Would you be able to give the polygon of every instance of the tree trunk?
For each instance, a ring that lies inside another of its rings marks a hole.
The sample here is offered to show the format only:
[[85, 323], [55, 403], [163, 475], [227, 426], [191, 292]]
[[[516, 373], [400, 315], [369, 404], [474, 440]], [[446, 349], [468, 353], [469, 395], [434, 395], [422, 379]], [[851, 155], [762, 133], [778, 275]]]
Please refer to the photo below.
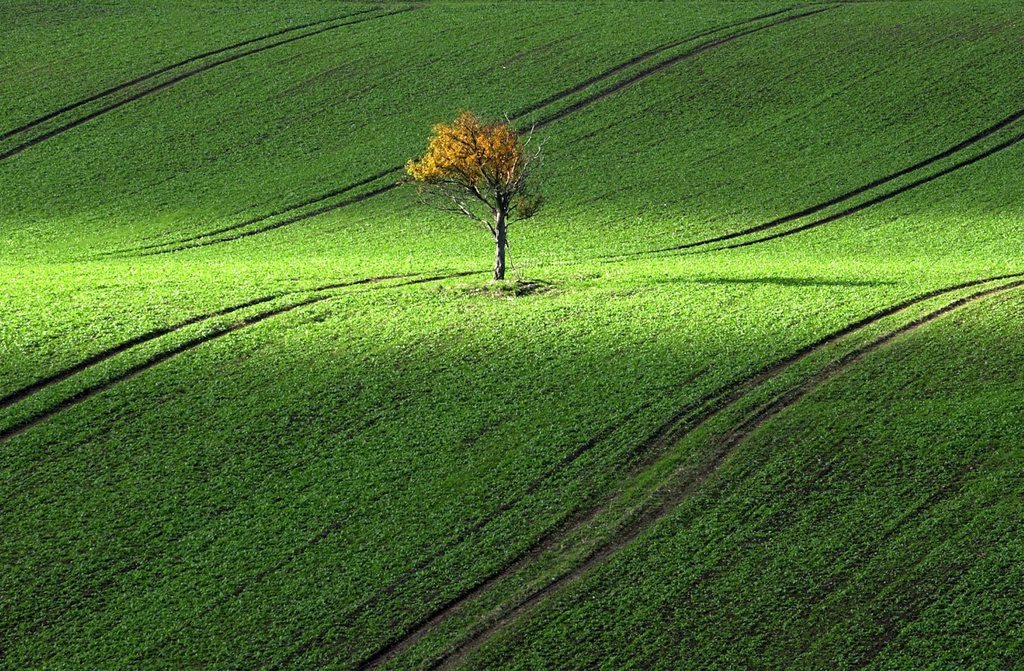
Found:
[[493, 279], [497, 281], [504, 279], [505, 271], [505, 254], [507, 243], [507, 226], [506, 219], [507, 215], [504, 210], [499, 210], [495, 217], [496, 249], [495, 261], [493, 275]]

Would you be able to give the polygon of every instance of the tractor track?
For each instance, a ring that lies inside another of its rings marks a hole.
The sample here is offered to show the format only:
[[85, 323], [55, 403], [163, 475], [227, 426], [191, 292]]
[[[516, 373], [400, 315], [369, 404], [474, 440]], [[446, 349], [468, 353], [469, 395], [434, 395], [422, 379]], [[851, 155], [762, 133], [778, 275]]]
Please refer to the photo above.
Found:
[[1024, 132], [1006, 141], [1005, 141], [978, 154], [939, 171], [933, 174], [916, 180], [908, 184], [837, 213], [794, 228], [753, 240], [723, 246], [712, 250], [688, 252], [694, 254], [740, 248], [762, 243], [796, 234], [804, 231], [813, 229], [844, 218], [896, 197], [911, 190], [978, 162], [1024, 141]]
[[[745, 147], [750, 140], [757, 138], [771, 131], [801, 123], [828, 101], [834, 99], [841, 93], [849, 92], [856, 85], [880, 76], [883, 72], [892, 68], [896, 63], [891, 63], [885, 66], [872, 68], [848, 79], [839, 90], [832, 91], [814, 101], [805, 109], [790, 115], [763, 128], [752, 134], [750, 138], [718, 147], [714, 155], [716, 156]], [[739, 232], [693, 242], [634, 252], [599, 255], [600, 259], [627, 259], [657, 253], [680, 250], [726, 240], [770, 227], [771, 224], [781, 224], [811, 214], [843, 200], [845, 196], [853, 196], [857, 193], [847, 193], [831, 202], [818, 207], [812, 206], [796, 214], [778, 218], [766, 224], [744, 230]], [[944, 41], [944, 37], [928, 43], [924, 48], [929, 48]], [[593, 136], [598, 131], [592, 131], [573, 142]], [[878, 180], [879, 184], [884, 183], [888, 178]], [[702, 195], [702, 191], [693, 195]]]
[[[997, 281], [1024, 277], [1024, 273], [1014, 273], [961, 283], [923, 293], [874, 313], [826, 336], [759, 370], [751, 375], [728, 384], [681, 409], [658, 428], [646, 442], [636, 448], [635, 455], [641, 465], [647, 465], [651, 459], [657, 456], [659, 448], [676, 441], [705, 421], [704, 414], [717, 412], [737, 401], [754, 388], [776, 377], [794, 365], [834, 343], [882, 320], [928, 300], [957, 291]], [[698, 407], [705, 407], [705, 412], [695, 417], [690, 416]]]
[[[177, 246], [157, 253], [168, 253], [193, 248], [189, 243], [236, 230], [319, 203], [394, 174], [399, 175], [404, 165], [393, 165], [367, 178], [277, 210], [272, 213], [168, 243], [156, 243], [107, 253], [101, 256], [123, 253], [153, 250], [173, 245]], [[553, 105], [570, 96], [607, 79], [635, 65], [646, 61], [670, 49], [717, 32], [792, 11], [792, 7], [706, 30], [683, 39], [664, 44], [634, 57], [584, 81], [550, 96], [511, 115], [508, 119], [515, 121], [531, 113]], [[309, 216], [316, 216], [330, 210], [319, 210]], [[337, 209], [351, 203], [346, 202], [330, 208]], [[232, 237], [218, 242], [236, 239]]]
[[[776, 377], [794, 365], [830, 345], [882, 320], [928, 300], [954, 292], [998, 281], [1023, 277], [1023, 272], [965, 282], [924, 293], [874, 313], [831, 334], [744, 379], [739, 380], [705, 396], [702, 400], [691, 404], [671, 418], [637, 449], [637, 455], [648, 455], [658, 447], [675, 442], [713, 418], [749, 391]], [[595, 520], [606, 508], [607, 502], [590, 510], [582, 510], [570, 516], [570, 520], [545, 534], [530, 548], [513, 558], [509, 564], [461, 592], [408, 628], [398, 637], [385, 643], [356, 667], [361, 670], [376, 668], [417, 643], [467, 602], [563, 542], [571, 534]], [[533, 593], [494, 623], [436, 662], [430, 669], [447, 668], [526, 610], [562, 585], [574, 579], [627, 543], [659, 517], [650, 511], [670, 510], [668, 498], [663, 498], [661, 505], [644, 511], [607, 545], [594, 552], [571, 572], [555, 579]], [[787, 405], [779, 407], [772, 403], [773, 413], [762, 412], [727, 434], [713, 458], [694, 473], [688, 484], [681, 489], [680, 500], [715, 472], [742, 439], [783, 409], [796, 402], [810, 391], [810, 386], [797, 396], [791, 394]], [[901, 334], [927, 323], [969, 302], [1023, 283], [1019, 281], [993, 289], [989, 289], [952, 303], [925, 318], [915, 320], [872, 342], [859, 357], [844, 356], [839, 359], [847, 366]], [[820, 375], [811, 376], [818, 384], [842, 369], [831, 365], [830, 374], [819, 379]], [[705, 409], [693, 414], [703, 401]]]
[[[337, 203], [322, 206], [310, 212], [296, 214], [282, 221], [223, 238], [204, 240], [226, 232], [233, 231], [325, 201], [392, 175], [400, 175], [404, 165], [394, 165], [368, 177], [351, 184], [279, 209], [273, 213], [179, 240], [155, 244], [107, 253], [112, 255], [144, 252], [133, 256], [145, 256], [172, 253], [238, 240], [289, 225], [358, 203], [393, 190], [401, 185], [400, 181], [391, 182]], [[750, 34], [827, 11], [832, 7], [825, 7], [783, 17], [768, 23], [711, 40], [692, 49], [647, 68], [531, 124], [533, 128], [541, 128], [592, 105], [687, 59]], [[776, 16], [793, 9], [789, 8], [716, 27], [652, 49], [615, 66], [583, 82], [563, 90], [510, 116], [510, 120], [514, 121], [555, 104], [589, 87], [602, 82], [638, 64], [649, 60], [668, 50], [712, 34]]]
[[[401, 586], [442, 558], [453, 549], [465, 543], [473, 536], [522, 503], [526, 498], [540, 490], [545, 483], [562, 472], [566, 468], [609, 438], [613, 434], [655, 404], [653, 399], [639, 404], [616, 421], [604, 427], [562, 458], [527, 485], [523, 494], [504, 502], [493, 511], [447, 541], [437, 549], [345, 613], [343, 621], [346, 628], [384, 599], [391, 596]], [[324, 630], [303, 642], [270, 668], [279, 669], [298, 656], [318, 645], [324, 645], [328, 630]], [[688, 376], [673, 387], [677, 390], [689, 385], [710, 372], [709, 367]]]
[[[584, 511], [574, 514], [570, 514], [569, 518], [542, 535], [535, 545], [520, 553], [509, 563], [482, 579], [479, 583], [466, 589], [447, 601], [441, 606], [409, 636], [397, 642], [386, 643], [361, 662], [356, 668], [360, 670], [374, 668], [390, 659], [395, 655], [411, 646], [431, 629], [442, 621], [460, 605], [471, 598], [483, 593], [497, 581], [524, 566], [542, 553], [541, 549], [553, 546], [565, 531], [577, 528], [590, 519], [589, 511]], [[270, 671], [281, 671], [292, 661], [315, 647], [331, 644], [326, 639], [326, 632], [322, 632], [305, 641], [289, 653], [281, 660], [269, 667]]]
[[677, 64], [707, 51], [734, 41], [748, 35], [830, 11], [833, 7], [825, 7], [783, 17], [760, 26], [756, 26], [714, 39], [638, 72], [609, 87], [603, 91], [597, 92], [552, 114], [542, 118], [534, 124], [534, 128], [542, 128], [571, 114], [586, 108], [654, 75], [661, 73]]
[[65, 380], [89, 368], [105, 361], [136, 346], [209, 319], [227, 315], [233, 312], [258, 305], [281, 297], [285, 294], [265, 296], [215, 311], [197, 315], [170, 325], [151, 330], [96, 353], [77, 363], [16, 390], [0, 399], [0, 410], [4, 410], [16, 403], [40, 391]]
[[185, 249], [190, 244], [207, 238], [241, 229], [321, 202], [346, 193], [397, 172], [400, 168], [392, 167], [364, 179], [321, 195], [274, 211], [268, 214], [248, 219], [244, 221], [168, 243], [155, 243], [123, 250], [112, 251], [98, 256], [103, 257], [132, 252], [144, 252], [172, 245], [179, 245], [175, 249]]
[[[971, 287], [986, 283], [1020, 276], [1020, 273], [967, 282], [925, 293], [907, 301], [883, 310], [853, 324], [823, 339], [745, 380], [728, 386], [725, 390], [756, 386], [760, 382], [773, 376], [772, 372], [778, 372], [824, 346], [861, 328], [925, 300], [960, 289]], [[486, 590], [491, 584], [521, 568], [528, 560], [538, 556], [551, 547], [568, 531], [578, 528], [595, 517], [597, 511], [585, 511], [571, 516], [572, 520], [562, 524], [544, 536], [531, 548], [510, 565], [490, 576], [481, 583], [453, 599], [429, 620], [427, 628], [432, 628], [468, 599]], [[886, 342], [905, 332], [934, 319], [980, 297], [1016, 286], [1021, 282], [988, 290], [948, 305], [927, 318], [903, 327], [882, 339]], [[617, 423], [603, 429], [574, 453], [563, 459], [557, 466], [542, 477], [549, 477], [552, 471], [565, 466], [596, 443], [606, 438], [643, 409], [638, 408], [628, 414]], [[389, 645], [362, 664], [360, 668], [372, 668], [408, 647], [428, 632], [420, 630], [413, 640], [405, 639], [406, 645]], [[242, 324], [247, 326], [282, 312], [339, 296], [333, 295], [324, 297], [315, 297], [257, 316]], [[104, 385], [105, 388], [173, 356], [180, 352], [175, 352], [159, 356], [159, 361], [151, 361], [144, 363], [142, 368]], [[278, 668], [297, 655], [323, 642], [323, 636], [319, 636], [305, 644], [274, 668]], [[758, 414], [762, 419], [744, 423], [747, 434], [779, 411]], [[669, 438], [667, 427], [657, 431], [655, 437], [647, 442], [647, 448], [659, 443], [663, 443]], [[311, 546], [322, 540], [332, 532], [329, 525], [305, 545]], [[473, 273], [457, 273], [453, 275], [417, 279], [403, 284], [413, 284]], [[375, 601], [391, 594], [398, 585], [398, 581], [371, 598]], [[477, 524], [459, 538], [449, 543], [448, 547], [464, 541], [469, 535], [484, 525]], [[265, 570], [256, 577], [257, 582], [263, 579], [280, 566], [275, 565], [269, 571]], [[365, 284], [391, 278], [368, 278], [352, 284]], [[790, 400], [787, 406], [797, 401], [808, 392], [804, 391]], [[432, 559], [420, 563], [414, 571], [422, 570]], [[226, 335], [225, 332], [212, 334], [203, 341]], [[328, 285], [319, 290], [349, 285], [349, 283]], [[728, 404], [723, 404], [711, 410], [709, 417]], [[247, 585], [240, 589], [236, 588], [231, 595], [236, 595], [247, 589]], [[872, 351], [885, 343], [877, 340], [872, 347]], [[664, 427], [672, 426], [679, 418], [673, 418]], [[212, 315], [230, 312], [232, 308], [227, 308]], [[507, 506], [492, 517], [507, 511], [512, 506]], [[536, 491], [540, 484], [535, 482], [530, 491]], [[304, 293], [304, 290], [294, 290], [281, 295], [292, 293]], [[363, 611], [373, 604], [368, 602], [362, 607]], [[846, 366], [854, 361], [847, 355]], [[227, 332], [237, 330], [240, 326], [231, 327]], [[98, 393], [102, 390], [93, 390], [88, 396]], [[740, 442], [741, 438], [732, 439], [733, 444]], [[256, 299], [250, 304], [258, 304], [262, 300]], [[737, 398], [743, 394], [732, 394]], [[707, 371], [701, 371], [696, 377]], [[359, 614], [353, 612], [352, 617]]]
[[[352, 196], [337, 203], [322, 206], [314, 210], [300, 214], [254, 229], [249, 229], [231, 236], [209, 240], [199, 240], [185, 244], [163, 249], [149, 251], [135, 255], [139, 257], [154, 256], [183, 251], [243, 239], [264, 233], [361, 202], [390, 191], [401, 186], [401, 182], [396, 181], [372, 189], [366, 192]], [[339, 190], [342, 193], [366, 184], [374, 180], [368, 179]], [[319, 201], [325, 199], [315, 199]]]
[[0, 432], [0, 443], [5, 442], [52, 417], [62, 411], [105, 391], [118, 383], [130, 379], [143, 372], [188, 350], [269, 318], [289, 311], [335, 297], [333, 294], [326, 296], [313, 296], [288, 305], [276, 308], [204, 335], [190, 339], [158, 354], [105, 381], [83, 388], [49, 408], [35, 413]]
[[598, 549], [571, 571], [553, 580], [530, 595], [505, 614], [428, 667], [431, 671], [452, 668], [468, 654], [478, 648], [495, 633], [505, 628], [544, 598], [582, 576], [592, 568], [604, 562], [675, 508], [682, 501], [713, 475], [744, 439], [778, 414], [792, 406], [823, 383], [900, 336], [918, 329], [966, 305], [996, 294], [1024, 285], [1024, 280], [1018, 280], [960, 298], [879, 337], [832, 362], [788, 392], [769, 404], [718, 441], [715, 452], [709, 461], [682, 482], [663, 487], [664, 491], [655, 493], [657, 503], [644, 509], [608, 543]]
[[753, 22], [766, 19], [795, 10], [797, 5], [711, 28], [684, 38], [663, 44], [633, 57], [598, 74], [528, 106], [508, 117], [512, 120], [517, 120], [541, 109], [548, 107], [607, 79], [635, 65], [645, 62], [666, 51], [683, 45], [689, 42], [726, 30], [743, 26]]
[[[132, 378], [145, 371], [178, 355], [199, 346], [270, 318], [303, 307], [344, 296], [345, 294], [330, 293], [326, 295], [314, 295], [293, 303], [275, 308], [186, 341], [153, 356], [102, 382], [83, 388], [49, 408], [38, 412], [0, 431], [0, 444], [38, 425], [65, 410], [105, 391], [117, 384]], [[479, 273], [481, 271], [465, 271], [451, 274], [421, 277], [390, 285], [385, 288], [394, 288], [455, 278]], [[382, 282], [392, 277], [371, 277], [344, 283], [335, 283], [324, 288], [308, 290], [312, 293]]]
[[[342, 288], [353, 285], [347, 282], [323, 285], [308, 289], [293, 289], [263, 296], [213, 311], [193, 316], [175, 323], [153, 329], [96, 353], [77, 363], [33, 382], [0, 398], [0, 410], [4, 410], [16, 403], [34, 394], [71, 377], [130, 349], [137, 346], [207, 320], [226, 315], [291, 295], [316, 292]], [[412, 277], [412, 275], [377, 276], [371, 280], [355, 280], [357, 284], [372, 281], [382, 281]]]
[[18, 127], [0, 134], [0, 143], [30, 130], [44, 123], [69, 112], [128, 88], [143, 83], [160, 75], [207, 58], [289, 33], [375, 11], [377, 7], [343, 15], [287, 27], [223, 47], [203, 52], [174, 63], [146, 73], [59, 108], [32, 120]]
[[[619, 549], [629, 544], [645, 530], [659, 520], [714, 473], [744, 439], [774, 417], [799, 401], [823, 383], [896, 338], [926, 325], [963, 306], [991, 295], [1019, 287], [1023, 282], [1016, 282], [985, 290], [957, 300], [874, 340], [867, 345], [837, 359], [809, 378], [797, 388], [773, 401], [759, 412], [726, 434], [712, 460], [677, 491], [673, 493], [648, 513], [642, 513], [634, 524], [613, 539], [611, 545], [601, 548], [570, 573], [548, 584], [517, 605], [506, 615], [501, 616], [497, 623], [434, 664], [431, 668], [449, 668], [485, 642], [490, 636], [506, 626], [546, 597], [606, 560]], [[96, 364], [106, 360], [135, 346], [205, 320], [264, 303], [286, 295], [307, 292], [296, 290], [277, 295], [259, 298], [218, 311], [197, 316], [170, 326], [152, 331], [97, 354], [82, 362], [0, 398], [0, 410], [42, 389], [62, 381]], [[949, 149], [916, 164], [823, 203], [759, 226], [716, 238], [658, 250], [651, 252], [672, 251], [724, 241], [785, 224], [815, 213], [931, 164], [975, 143], [1016, 121], [1024, 115], [1023, 110], [996, 125]], [[340, 296], [336, 295], [313, 297], [291, 305], [269, 311], [202, 338], [196, 338], [157, 356], [144, 363], [138, 368], [89, 390], [80, 398], [75, 397], [37, 420], [26, 420], [29, 425], [0, 432], [1, 443], [68, 407], [104, 391], [114, 384], [132, 377], [191, 348], [281, 313]], [[768, 379], [825, 345], [881, 319], [927, 299], [959, 289], [1017, 276], [1010, 275], [967, 283], [928, 294], [887, 310], [881, 316], [865, 319], [821, 341], [809, 350], [799, 352], [755, 376], [735, 384], [734, 389], [739, 392]], [[832, 216], [801, 227], [756, 240], [720, 248], [725, 249], [755, 244], [809, 229], [852, 214], [872, 205], [882, 202], [975, 162], [1018, 143], [1024, 138], [1024, 134], [970, 159], [906, 186]], [[733, 36], [726, 36], [717, 41], [694, 50], [635, 76], [636, 78], [586, 99], [580, 107], [571, 106], [542, 120], [536, 127], [542, 127], [613, 94], [626, 87], [695, 54], [771, 26], [761, 26]], [[254, 235], [283, 226], [370, 198], [395, 188], [398, 184], [389, 184], [336, 204], [280, 222], [225, 239], [201, 242], [152, 253], [157, 254], [194, 248]], [[401, 168], [392, 168], [361, 181], [278, 212], [196, 236], [182, 242], [194, 243], [208, 237], [239, 229], [345, 193], [384, 177]], [[443, 620], [465, 601], [482, 592], [494, 582], [510, 574], [510, 566], [454, 599], [424, 625], [431, 629]], [[645, 444], [641, 452], [673, 442], [678, 423], [694, 409], [691, 405], [688, 410], [673, 417], [656, 440]], [[359, 668], [374, 668], [414, 644], [429, 631], [425, 631], [408, 645], [388, 646], [361, 664]], [[412, 573], [420, 571], [456, 544], [464, 542], [469, 536], [482, 528], [485, 522], [478, 522], [452, 541], [447, 541], [444, 547], [415, 566]], [[605, 438], [652, 404], [648, 402], [626, 414], [619, 423], [606, 427], [580, 448], [584, 451]], [[330, 524], [296, 551], [300, 553], [322, 541], [337, 529], [336, 524]], [[693, 427], [699, 426], [743, 395], [743, 393], [728, 394], [728, 399], [708, 415], [697, 420]], [[355, 282], [307, 290], [311, 292], [382, 281], [398, 276], [360, 280]], [[279, 568], [292, 556], [257, 574], [253, 580], [259, 583]], [[575, 518], [568, 526], [573, 530], [594, 517], [588, 513]], [[376, 600], [391, 595], [400, 583], [391, 583], [375, 596]], [[775, 25], [825, 11], [827, 8], [778, 21]], [[414, 280], [405, 284], [433, 281], [470, 273]], [[578, 450], [558, 464], [562, 468], [583, 453]], [[324, 643], [322, 638], [308, 645], [304, 644], [298, 652], [308, 651], [311, 647]], [[542, 554], [532, 549], [521, 558], [531, 559]], [[249, 585], [232, 591], [231, 596], [241, 594]], [[498, 515], [510, 510], [503, 505], [498, 511]], [[620, 66], [619, 71], [638, 62], [635, 58], [629, 65]], [[163, 245], [157, 244], [138, 249], [154, 249]], [[554, 535], [542, 537], [541, 543], [546, 543]], [[281, 664], [295, 658], [289, 655]], [[248, 43], [264, 39], [265, 37], [252, 39]], [[554, 543], [545, 546], [544, 550], [550, 549]], [[300, 28], [293, 28], [280, 32], [294, 31]], [[391, 14], [412, 10], [408, 8]], [[587, 88], [588, 84], [573, 92]], [[657, 53], [669, 47], [662, 47]]]
[[[826, 599], [828, 595], [852, 580], [854, 574], [868, 559], [880, 553], [889, 542], [934, 508], [946, 500], [962, 487], [975, 464], [969, 463], [958, 469], [951, 480], [941, 485], [939, 489], [917, 503], [893, 524], [885, 528], [877, 540], [872, 541], [863, 555], [847, 560], [826, 583], [810, 590], [811, 606], [794, 610], [794, 618], [804, 617]], [[698, 590], [715, 580], [731, 573], [741, 558], [727, 555], [706, 566], [699, 574], [680, 583], [679, 587], [681, 591]], [[805, 502], [812, 486], [801, 486], [796, 495], [786, 495], [785, 508], [767, 517], [747, 532], [756, 535], [760, 529], [773, 529], [793, 520], [794, 509]], [[834, 454], [817, 468], [803, 470], [803, 479], [809, 483], [823, 482], [834, 470], [841, 458]], [[821, 633], [821, 627], [811, 628], [817, 633], [806, 636], [808, 643], [795, 652], [789, 653], [790, 659], [800, 659], [809, 646]], [[766, 641], [757, 647], [757, 654], [766, 654], [770, 643]], [[751, 541], [740, 539], [733, 544], [740, 548], [749, 547]], [[728, 532], [728, 537], [733, 537], [737, 531]], [[749, 475], [745, 473], [739, 477], [745, 479]], [[690, 522], [694, 517], [690, 515], [686, 519]], [[682, 645], [681, 641], [674, 639], [677, 644]]]
[[192, 68], [117, 101], [113, 102], [34, 137], [12, 148], [0, 153], [0, 161], [13, 157], [32, 147], [110, 112], [118, 109], [133, 102], [166, 89], [182, 81], [225, 64], [281, 46], [341, 28], [416, 10], [418, 7], [413, 6], [333, 24], [247, 50]]
[[[918, 171], [970, 148], [1024, 118], [1024, 109], [1020, 109], [985, 129], [946, 149], [916, 163], [839, 195], [798, 211], [749, 228], [697, 241], [623, 255], [617, 255], [607, 258], [627, 258], [660, 253], [695, 249], [757, 233], [771, 230], [819, 212]], [[938, 172], [849, 208], [843, 211], [783, 232], [757, 239], [689, 253], [699, 253], [719, 251], [747, 246], [786, 236], [835, 221], [887, 200], [960, 169], [1017, 144], [1024, 139], [1024, 135], [1019, 135], [968, 159], [963, 160]]]
[[[605, 427], [558, 461], [530, 484], [524, 494], [503, 504], [496, 510], [475, 523], [403, 574], [349, 611], [346, 620], [353, 620], [393, 593], [396, 589], [441, 558], [453, 548], [466, 542], [475, 534], [517, 506], [528, 496], [539, 490], [542, 485], [605, 440], [654, 404], [654, 400], [648, 400], [631, 410], [617, 421]], [[209, 613], [280, 571], [341, 528], [341, 523], [332, 522], [286, 556], [242, 582], [211, 603], [203, 612]], [[306, 290], [293, 290], [257, 299], [211, 313], [194, 317], [170, 327], [157, 330], [111, 349], [108, 357], [128, 349], [130, 345], [144, 342], [206, 319], [293, 294], [316, 292], [348, 286], [354, 283], [338, 283]], [[673, 386], [675, 392], [709, 373], [710, 366], [693, 374]], [[395, 279], [402, 279], [410, 276], [387, 276], [356, 281], [354, 285]], [[88, 366], [84, 362], [59, 374], [64, 379]], [[108, 578], [90, 592], [98, 593], [114, 585], [114, 578]], [[131, 566], [118, 569], [116, 575], [132, 572], [141, 567], [143, 563], [136, 561]], [[87, 596], [82, 596], [63, 610], [67, 611], [86, 600]], [[151, 653], [166, 643], [168, 636], [146, 652]], [[41, 630], [45, 625], [37, 623], [34, 630]], [[146, 657], [136, 657], [133, 662], [140, 661]], [[45, 380], [32, 386], [43, 386]]]

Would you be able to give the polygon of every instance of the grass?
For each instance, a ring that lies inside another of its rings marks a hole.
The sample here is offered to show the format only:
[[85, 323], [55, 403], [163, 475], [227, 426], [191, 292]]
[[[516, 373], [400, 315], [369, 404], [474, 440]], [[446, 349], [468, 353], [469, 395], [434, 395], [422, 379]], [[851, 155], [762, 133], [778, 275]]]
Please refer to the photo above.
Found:
[[[192, 56], [307, 23], [367, 10], [365, 20], [247, 54], [129, 100], [117, 91], [114, 108], [0, 161], [0, 491], [3, 495], [0, 668], [780, 668], [1012, 668], [1019, 653], [1019, 371], [1020, 267], [1024, 155], [1016, 121], [973, 138], [1020, 109], [1020, 9], [1014, 3], [882, 2], [790, 7], [781, 3], [296, 3], [211, 8], [160, 2], [5, 6], [0, 133], [94, 93]], [[545, 210], [511, 232], [514, 278], [489, 284], [490, 241], [469, 225], [417, 207], [407, 189], [388, 189], [392, 168], [417, 152], [430, 124], [465, 106], [492, 115], [544, 104], [518, 121], [543, 123]], [[772, 233], [823, 223], [762, 243], [763, 232], [677, 250], [811, 208]]]

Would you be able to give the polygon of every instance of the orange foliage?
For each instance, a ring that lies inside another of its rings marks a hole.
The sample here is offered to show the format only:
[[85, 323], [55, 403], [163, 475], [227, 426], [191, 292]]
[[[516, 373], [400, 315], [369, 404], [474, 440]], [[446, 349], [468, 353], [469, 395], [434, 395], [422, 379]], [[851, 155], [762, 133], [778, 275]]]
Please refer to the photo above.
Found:
[[523, 143], [518, 132], [507, 123], [482, 123], [472, 112], [463, 112], [450, 124], [440, 123], [434, 126], [426, 153], [418, 160], [409, 161], [406, 167], [407, 173], [416, 181], [432, 183], [453, 183], [469, 188], [500, 190], [517, 184], [523, 176], [527, 161]]

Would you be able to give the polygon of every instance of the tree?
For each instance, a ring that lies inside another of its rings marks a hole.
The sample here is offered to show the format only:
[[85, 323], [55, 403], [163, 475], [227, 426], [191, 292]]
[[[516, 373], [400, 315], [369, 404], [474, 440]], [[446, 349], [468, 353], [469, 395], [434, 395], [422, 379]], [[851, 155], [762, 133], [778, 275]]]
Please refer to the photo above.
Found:
[[496, 281], [504, 279], [508, 227], [510, 223], [531, 217], [540, 206], [540, 198], [526, 190], [532, 165], [540, 158], [539, 147], [531, 153], [528, 149], [533, 133], [523, 135], [508, 122], [484, 123], [470, 112], [463, 112], [450, 124], [440, 123], [434, 126], [425, 155], [406, 164], [407, 175], [420, 184], [420, 191], [426, 201], [444, 211], [456, 212], [482, 224], [495, 240], [496, 248], [493, 277]]

